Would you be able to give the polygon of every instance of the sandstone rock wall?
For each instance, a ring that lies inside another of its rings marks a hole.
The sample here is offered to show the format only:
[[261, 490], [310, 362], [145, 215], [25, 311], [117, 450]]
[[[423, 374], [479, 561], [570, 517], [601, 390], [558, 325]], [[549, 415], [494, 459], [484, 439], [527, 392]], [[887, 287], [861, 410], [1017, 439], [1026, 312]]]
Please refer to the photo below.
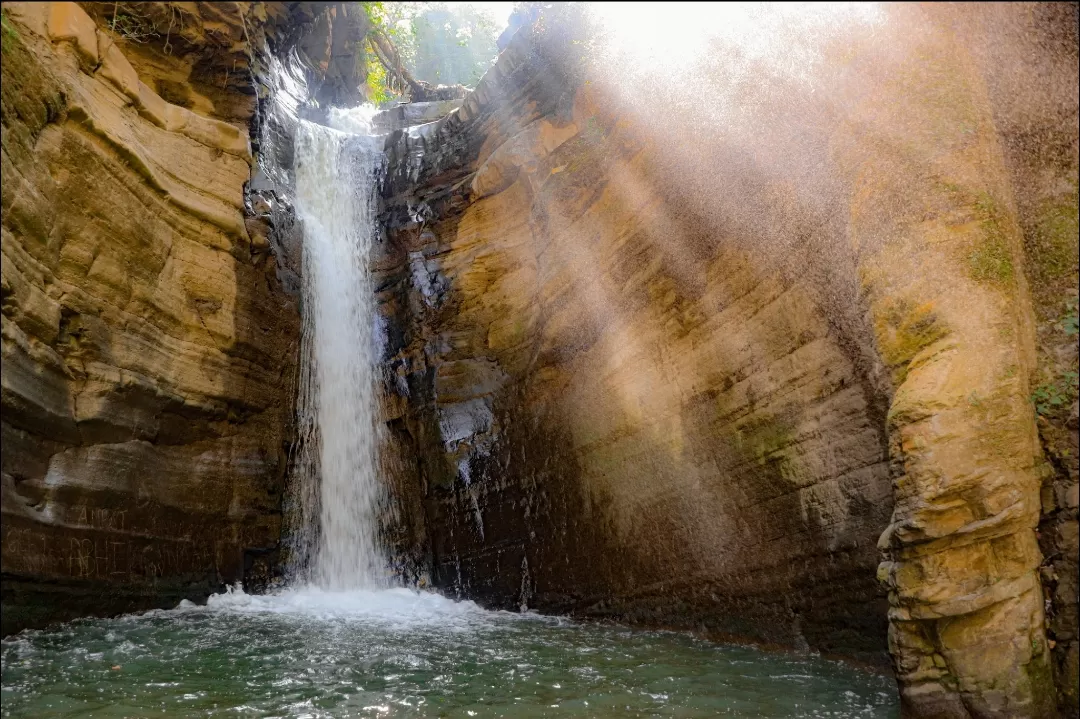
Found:
[[[677, 82], [640, 85], [587, 60], [588, 28], [546, 16], [518, 31], [479, 88], [445, 120], [391, 133], [384, 191], [386, 234], [376, 260], [386, 333], [387, 472], [401, 504], [394, 547], [432, 568], [435, 584], [491, 604], [623, 619], [879, 661], [890, 651], [907, 712], [920, 716], [1050, 716], [1056, 687], [1065, 712], [1077, 701], [1075, 336], [1077, 159], [1075, 6], [886, 6], [872, 32], [821, 40], [807, 79], [714, 50], [691, 88]], [[274, 571], [291, 426], [297, 319], [298, 238], [289, 208], [290, 128], [306, 102], [355, 104], [364, 70], [354, 50], [365, 21], [342, 3], [5, 3], [3, 39], [2, 555], [4, 632], [58, 618], [167, 604]]]
[[928, 8], [888, 6], [873, 33], [824, 47], [815, 95], [796, 79], [697, 85], [696, 94], [735, 97], [717, 122], [717, 104], [673, 97], [646, 104], [620, 93], [619, 83], [581, 63], [574, 28], [544, 21], [519, 32], [474, 94], [447, 120], [389, 136], [391, 164], [385, 187], [388, 242], [379, 263], [390, 342], [387, 359], [390, 424], [402, 446], [415, 448], [436, 583], [496, 605], [609, 616], [872, 659], [889, 647], [907, 711], [918, 716], [1050, 716], [1055, 703], [1040, 577], [1039, 521], [1042, 450], [1030, 399], [1039, 368], [1025, 220], [989, 74], [1012, 62], [1003, 45], [979, 44]]
[[1044, 557], [1040, 570], [1046, 599], [1048, 634], [1063, 713], [1068, 717], [1080, 712], [1080, 641], [1077, 610], [1078, 561], [1080, 557], [1077, 524], [1080, 454], [1077, 390], [1077, 310], [1078, 250], [1077, 208], [1080, 153], [1077, 136], [1078, 76], [1077, 3], [993, 6], [983, 13], [966, 12], [953, 19], [953, 25], [969, 39], [984, 75], [1014, 193], [1018, 221], [1023, 233], [1025, 263], [1035, 312], [1036, 370], [1032, 383], [1044, 456], [1039, 541]]
[[[254, 96], [199, 91], [210, 84], [178, 54], [172, 66], [130, 60], [119, 46], [124, 39], [100, 26], [75, 3], [4, 3], [3, 106], [3, 632], [86, 613], [113, 612], [174, 603], [184, 596], [195, 598], [230, 582], [270, 572], [280, 530], [280, 499], [286, 462], [298, 322], [295, 304], [281, 292], [264, 243], [254, 242], [245, 225], [245, 185], [251, 173], [247, 121], [254, 108]], [[188, 108], [166, 100], [158, 89], [187, 87]], [[207, 21], [202, 41], [229, 33]], [[179, 80], [189, 70], [202, 82]]]
[[[713, 633], [874, 658], [883, 648], [885, 599], [874, 578], [879, 557], [876, 542], [893, 509], [885, 417], [889, 398], [874, 363], [869, 331], [835, 312], [810, 272], [800, 277], [788, 261], [765, 252], [731, 202], [678, 176], [741, 162], [737, 147], [694, 142], [691, 151], [710, 153], [705, 162], [676, 157], [642, 116], [565, 75], [561, 58], [547, 57], [545, 39], [515, 41], [464, 108], [445, 122], [397, 138], [388, 189], [394, 250], [384, 260], [387, 313], [394, 317], [399, 349], [390, 362], [410, 398], [396, 422], [419, 446], [437, 581], [504, 606], [528, 606], [709, 629]], [[771, 200], [739, 193], [765, 213]]]
[[85, 3], [5, 3], [3, 38], [3, 438], [3, 632], [89, 613], [110, 613], [195, 599], [241, 578], [256, 589], [280, 571], [282, 492], [291, 451], [301, 239], [291, 207], [292, 132], [299, 115], [359, 104], [367, 93], [363, 42], [369, 24], [361, 6], [351, 3]]

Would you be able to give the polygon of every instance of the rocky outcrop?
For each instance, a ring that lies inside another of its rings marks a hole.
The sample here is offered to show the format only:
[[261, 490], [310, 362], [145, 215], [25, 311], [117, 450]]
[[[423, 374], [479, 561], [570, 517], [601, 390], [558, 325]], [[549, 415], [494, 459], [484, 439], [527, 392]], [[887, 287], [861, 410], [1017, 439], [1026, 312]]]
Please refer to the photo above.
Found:
[[1078, 633], [1078, 559], [1080, 555], [1077, 522], [1080, 456], [1077, 389], [1078, 166], [1077, 111], [1080, 81], [1078, 77], [1077, 4], [1046, 4], [992, 6], [982, 13], [967, 12], [951, 18], [953, 26], [969, 40], [984, 76], [1011, 183], [1024, 244], [1025, 265], [1035, 313], [1036, 372], [1032, 381], [1038, 428], [1044, 451], [1042, 500], [1043, 514], [1039, 527], [1039, 541], [1044, 557], [1040, 568], [1047, 611], [1047, 632], [1064, 716], [1080, 713], [1080, 637]]
[[[1076, 173], [1077, 169], [1075, 5], [885, 6], [869, 32], [804, 32], [785, 49], [806, 66], [797, 73], [720, 45], [679, 70], [694, 82], [656, 82], [631, 62], [611, 67], [587, 52], [595, 37], [574, 8], [528, 7], [494, 69], [449, 117], [444, 102], [385, 115], [390, 159], [383, 188], [386, 235], [375, 258], [385, 333], [387, 475], [398, 499], [394, 554], [410, 556], [441, 587], [499, 606], [609, 617], [882, 662], [889, 654], [911, 716], [1046, 716], [1075, 708], [1077, 689]], [[3, 35], [2, 540], [4, 632], [61, 618], [171, 604], [240, 579], [254, 583], [275, 572], [291, 426], [298, 319], [299, 236], [291, 212], [292, 123], [360, 100], [365, 69], [356, 48], [368, 21], [346, 3], [5, 3]]]
[[[428, 219], [397, 228], [398, 255], [388, 271], [388, 308], [405, 315], [403, 346], [391, 362], [409, 388], [409, 413], [399, 420], [420, 447], [436, 573], [441, 584], [503, 606], [527, 606], [705, 628], [715, 633], [871, 656], [884, 633], [884, 600], [873, 579], [878, 557], [874, 542], [888, 518], [891, 494], [882, 420], [885, 405], [867, 379], [857, 347], [834, 335], [808, 285], [779, 276], [779, 267], [759, 264], [744, 246], [717, 247], [706, 219], [671, 213], [679, 198], [626, 182], [665, 171], [643, 149], [643, 139], [597, 113], [599, 103], [567, 85], [538, 100], [527, 81], [550, 68], [513, 45], [460, 113], [415, 139], [436, 144], [435, 168], [436, 196], [398, 197], [410, 215]], [[485, 92], [507, 100], [505, 115], [492, 114], [478, 102]]]
[[319, 106], [354, 106], [366, 100], [367, 67], [362, 47], [369, 23], [361, 8], [352, 3], [318, 2], [251, 2], [229, 3], [203, 2], [83, 2], [79, 4], [112, 39], [146, 84], [167, 101], [204, 115], [246, 125], [253, 114], [257, 86], [267, 83], [257, 93], [263, 98], [282, 89], [271, 85], [267, 65], [273, 60], [285, 64], [293, 54], [294, 68], [305, 96], [293, 99]]
[[431, 102], [412, 102], [396, 106], [379, 112], [374, 115], [371, 122], [373, 131], [378, 134], [384, 134], [408, 127], [426, 124], [441, 119], [462, 105], [463, 98]]
[[367, 90], [363, 43], [369, 24], [361, 7], [347, 3], [74, 3], [4, 3], [3, 52], [3, 633], [91, 613], [112, 613], [197, 599], [238, 579], [257, 588], [278, 572], [283, 486], [291, 443], [298, 319], [299, 233], [291, 211], [292, 126], [304, 111], [359, 104]]
[[[389, 422], [402, 446], [415, 448], [436, 583], [490, 603], [675, 626], [871, 659], [889, 648], [907, 712], [919, 716], [1049, 716], [1054, 712], [1051, 649], [1045, 633], [1038, 536], [1043, 459], [1031, 398], [1039, 365], [1024, 214], [999, 118], [1000, 96], [987, 88], [991, 68], [1003, 74], [1022, 32], [1004, 26], [984, 57], [944, 12], [891, 5], [870, 32], [820, 43], [811, 94], [801, 78], [763, 72], [698, 74], [694, 97], [736, 98], [739, 102], [696, 102], [674, 92], [648, 105], [579, 55], [589, 32], [551, 18], [519, 31], [464, 107], [442, 121], [389, 136], [391, 162], [384, 190], [389, 241], [379, 261], [384, 315], [389, 319]], [[1075, 292], [1075, 270], [1063, 282]]]
[[[132, 64], [119, 37], [72, 3], [5, 3], [3, 47], [3, 632], [88, 613], [114, 612], [175, 603], [270, 571], [280, 531], [280, 502], [289, 429], [298, 320], [295, 304], [280, 291], [267, 250], [246, 228], [244, 187], [251, 173], [247, 121], [255, 107], [254, 96], [213, 90], [212, 79], [198, 73], [199, 63], [178, 48], [197, 39], [190, 15], [169, 40], [178, 51], [170, 64], [148, 60], [148, 49]], [[202, 41], [242, 34], [203, 15]]]

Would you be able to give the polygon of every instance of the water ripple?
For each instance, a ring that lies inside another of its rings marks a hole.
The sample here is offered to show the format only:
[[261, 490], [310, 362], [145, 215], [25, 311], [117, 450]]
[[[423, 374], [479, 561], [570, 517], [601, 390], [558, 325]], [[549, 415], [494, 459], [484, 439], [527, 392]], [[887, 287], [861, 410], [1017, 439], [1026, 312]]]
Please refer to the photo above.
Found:
[[191, 604], [116, 618], [80, 620], [44, 631], [26, 631], [2, 641], [3, 717], [66, 716], [395, 717], [473, 716], [486, 717], [715, 717], [897, 717], [897, 698], [891, 680], [816, 657], [759, 652], [751, 648], [717, 645], [672, 632], [638, 632], [535, 615], [485, 611], [475, 604], [404, 589], [344, 592], [303, 589], [256, 597], [236, 590], [212, 597], [205, 607]]

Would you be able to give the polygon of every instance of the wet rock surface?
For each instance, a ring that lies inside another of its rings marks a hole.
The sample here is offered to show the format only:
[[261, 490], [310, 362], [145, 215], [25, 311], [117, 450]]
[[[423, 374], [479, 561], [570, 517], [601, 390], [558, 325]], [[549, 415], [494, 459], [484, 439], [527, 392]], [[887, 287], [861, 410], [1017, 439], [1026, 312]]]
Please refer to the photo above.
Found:
[[[703, 629], [712, 634], [801, 646], [880, 661], [884, 646], [886, 599], [876, 582], [877, 538], [888, 522], [892, 498], [884, 420], [888, 399], [868, 374], [870, 360], [850, 331], [833, 329], [812, 284], [786, 277], [782, 264], [753, 255], [737, 237], [726, 244], [656, 176], [671, 167], [645, 148], [647, 139], [568, 72], [555, 41], [522, 31], [461, 110], [438, 123], [391, 135], [386, 214], [390, 235], [383, 259], [383, 307], [391, 327], [388, 366], [394, 373], [403, 429], [418, 454], [436, 583], [490, 603]], [[649, 187], [633, 187], [630, 177], [650, 178]]]
[[[889, 7], [875, 40], [828, 48], [815, 96], [773, 78], [740, 88], [722, 124], [713, 118], [721, 85], [646, 105], [582, 60], [583, 27], [529, 16], [503, 38], [500, 60], [465, 100], [400, 107], [383, 118], [388, 156], [376, 265], [384, 362], [385, 474], [397, 501], [387, 521], [396, 566], [419, 580], [489, 604], [700, 630], [716, 637], [776, 644], [891, 664], [911, 716], [1047, 716], [1075, 711], [1077, 692], [1077, 423], [1075, 381], [1077, 127], [1075, 5]], [[6, 3], [3, 74], [3, 632], [76, 616], [175, 604], [241, 578], [256, 588], [278, 572], [283, 490], [293, 438], [294, 375], [299, 332], [300, 233], [290, 206], [295, 121], [359, 100], [365, 70], [353, 51], [367, 20], [336, 3]]]
[[[878, 45], [853, 46], [825, 82], [828, 98], [792, 101], [798, 94], [761, 92], [760, 116], [712, 136], [695, 135], [691, 120], [628, 103], [572, 59], [573, 30], [549, 24], [521, 29], [463, 107], [442, 121], [389, 135], [381, 305], [388, 322], [388, 393], [397, 398], [392, 422], [416, 454], [435, 583], [493, 605], [603, 616], [880, 660], [888, 647], [907, 711], [918, 716], [1050, 716], [1054, 713], [1053, 663], [1062, 697], [1072, 690], [1066, 649], [1047, 640], [1042, 583], [1047, 573], [1035, 529], [1041, 517], [1042, 449], [1031, 401], [1036, 360], [1035, 311], [1024, 266], [1026, 216], [1013, 205], [1017, 163], [1000, 153], [1002, 94], [987, 93], [987, 76], [1009, 67], [1021, 30], [1005, 22], [992, 43], [962, 34], [945, 14], [892, 8]], [[1056, 537], [1070, 531], [1066, 480], [1062, 517]], [[1075, 270], [1063, 286], [1075, 293]]]
[[380, 134], [386, 133], [439, 120], [456, 110], [462, 103], [463, 99], [452, 99], [440, 101], [406, 103], [376, 113], [372, 120], [373, 131]]
[[[963, 14], [956, 22], [970, 36], [975, 55], [987, 78], [987, 87], [1013, 188], [1035, 318], [1036, 369], [1031, 384], [1043, 454], [1039, 542], [1043, 556], [1040, 568], [1047, 617], [1046, 621], [1061, 709], [1065, 717], [1080, 713], [1080, 635], [1078, 631], [1078, 561], [1080, 557], [1077, 524], [1080, 454], [1076, 384], [1078, 340], [1076, 332], [1078, 259], [1077, 224], [1078, 179], [1077, 106], [1078, 100], [1077, 5], [1040, 4], [1022, 8], [1003, 6], [986, 15]], [[1011, 37], [1009, 63], [994, 62], [1003, 34]]]

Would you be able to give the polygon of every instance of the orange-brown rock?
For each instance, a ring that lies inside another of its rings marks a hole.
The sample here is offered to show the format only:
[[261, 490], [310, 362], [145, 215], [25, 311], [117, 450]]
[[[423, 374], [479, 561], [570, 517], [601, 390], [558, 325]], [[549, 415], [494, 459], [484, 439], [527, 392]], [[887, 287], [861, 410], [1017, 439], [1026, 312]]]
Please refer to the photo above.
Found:
[[980, 6], [981, 13], [963, 5], [944, 18], [971, 45], [976, 62], [985, 76], [995, 124], [1012, 183], [1018, 221], [1023, 234], [1025, 271], [1033, 301], [1035, 321], [1036, 369], [1032, 384], [1044, 454], [1039, 541], [1045, 559], [1040, 568], [1047, 611], [1048, 636], [1063, 715], [1072, 716], [1080, 712], [1080, 635], [1078, 631], [1078, 560], [1080, 556], [1077, 521], [1080, 457], [1077, 390], [1078, 348], [1076, 335], [1078, 258], [1077, 202], [1080, 159], [1076, 114], [1080, 87], [1076, 4], [1039, 3]]
[[695, 74], [694, 97], [656, 90], [656, 102], [645, 103], [605, 72], [578, 65], [580, 37], [552, 18], [519, 32], [473, 95], [446, 121], [390, 137], [391, 164], [384, 189], [393, 243], [382, 258], [384, 312], [391, 320], [392, 366], [409, 404], [397, 423], [418, 452], [436, 583], [487, 602], [677, 626], [871, 659], [890, 650], [906, 713], [915, 716], [1052, 716], [1055, 710], [1038, 543], [1042, 450], [1030, 396], [1038, 365], [1023, 213], [1017, 212], [1015, 163], [1003, 152], [999, 94], [988, 91], [988, 74], [1012, 61], [1023, 35], [1007, 27], [982, 48], [933, 8], [889, 6], [870, 32], [820, 44], [811, 94], [800, 78], [762, 70], [731, 86], [727, 74]]
[[346, 3], [56, 3], [5, 3], [3, 39], [3, 632], [88, 613], [116, 612], [195, 599], [241, 578], [257, 587], [277, 572], [283, 483], [292, 432], [293, 383], [299, 327], [296, 307], [300, 240], [285, 179], [292, 162], [291, 129], [306, 108], [358, 104], [365, 92], [366, 67], [361, 43], [369, 24], [361, 7]]
[[5, 3], [2, 110], [3, 132], [3, 633], [58, 618], [170, 604], [268, 570], [278, 539], [298, 323], [295, 305], [277, 286], [273, 264], [253, 246], [244, 219], [244, 190], [252, 163], [246, 123], [198, 101], [185, 108], [164, 99], [121, 50], [115, 36], [74, 3]]

